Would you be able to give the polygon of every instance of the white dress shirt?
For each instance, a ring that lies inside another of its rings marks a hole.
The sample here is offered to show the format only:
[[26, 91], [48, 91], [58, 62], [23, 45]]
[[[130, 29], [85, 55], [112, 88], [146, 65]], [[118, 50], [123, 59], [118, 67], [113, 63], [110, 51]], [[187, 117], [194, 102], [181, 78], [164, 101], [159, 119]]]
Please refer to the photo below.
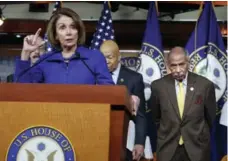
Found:
[[227, 120], [228, 116], [227, 112], [228, 113], [227, 101], [223, 106], [221, 113], [220, 120], [220, 124], [226, 126], [228, 126], [228, 118]]
[[118, 79], [121, 66], [121, 63], [119, 63], [117, 67], [112, 73], [112, 78], [115, 84], [117, 84]]

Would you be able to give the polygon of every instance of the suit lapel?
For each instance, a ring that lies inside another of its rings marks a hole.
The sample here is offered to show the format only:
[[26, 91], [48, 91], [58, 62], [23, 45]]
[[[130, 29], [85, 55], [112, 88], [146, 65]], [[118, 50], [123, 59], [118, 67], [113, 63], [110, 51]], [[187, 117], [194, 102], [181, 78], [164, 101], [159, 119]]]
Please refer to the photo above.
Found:
[[121, 65], [119, 73], [117, 80], [117, 84], [120, 85], [124, 85], [124, 80], [125, 82], [124, 77], [124, 67]]
[[197, 81], [193, 78], [195, 78], [193, 74], [190, 72], [188, 74], [187, 86], [185, 100], [185, 105], [183, 115], [183, 120], [186, 114], [190, 109], [191, 106], [190, 106], [192, 102], [192, 99], [195, 93], [196, 88], [195, 87], [195, 81]]
[[176, 91], [175, 85], [175, 81], [171, 76], [170, 74], [167, 78], [168, 80], [167, 86], [169, 97], [170, 100], [173, 106], [174, 110], [175, 110], [178, 117], [180, 120], [180, 115], [178, 106], [177, 102]]

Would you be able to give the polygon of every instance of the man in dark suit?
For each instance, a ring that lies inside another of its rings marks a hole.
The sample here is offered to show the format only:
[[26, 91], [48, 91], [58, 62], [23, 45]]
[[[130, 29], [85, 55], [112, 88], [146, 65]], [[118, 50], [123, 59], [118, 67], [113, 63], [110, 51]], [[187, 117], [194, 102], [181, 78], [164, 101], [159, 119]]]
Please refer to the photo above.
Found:
[[115, 84], [120, 85], [125, 85], [127, 88], [131, 97], [133, 102], [134, 110], [133, 114], [136, 115], [135, 118], [136, 135], [135, 140], [135, 146], [132, 153], [128, 150], [127, 153], [127, 161], [131, 161], [132, 159], [136, 159], [138, 160], [143, 154], [145, 141], [146, 133], [146, 128], [145, 107], [144, 86], [142, 75], [138, 73], [127, 68], [120, 63], [121, 57], [118, 46], [115, 42], [111, 40], [107, 40], [101, 45], [100, 49], [104, 56], [105, 56], [109, 70], [112, 74], [112, 77]]
[[182, 47], [175, 47], [170, 52], [167, 58], [167, 61], [171, 74], [153, 82], [151, 86], [152, 93], [149, 104], [150, 108], [151, 108], [154, 121], [158, 124], [157, 139], [157, 161], [210, 161], [210, 128], [212, 127], [216, 114], [216, 104], [214, 84], [205, 78], [188, 71], [188, 63], [189, 65], [187, 54]]

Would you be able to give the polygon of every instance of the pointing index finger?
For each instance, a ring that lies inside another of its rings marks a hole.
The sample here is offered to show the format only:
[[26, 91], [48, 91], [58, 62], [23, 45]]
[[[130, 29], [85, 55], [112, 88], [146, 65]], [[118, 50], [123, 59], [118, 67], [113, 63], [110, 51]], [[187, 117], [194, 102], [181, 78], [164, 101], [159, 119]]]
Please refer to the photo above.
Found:
[[40, 34], [41, 30], [41, 28], [39, 28], [36, 32], [33, 38], [32, 44], [34, 45], [36, 41]]

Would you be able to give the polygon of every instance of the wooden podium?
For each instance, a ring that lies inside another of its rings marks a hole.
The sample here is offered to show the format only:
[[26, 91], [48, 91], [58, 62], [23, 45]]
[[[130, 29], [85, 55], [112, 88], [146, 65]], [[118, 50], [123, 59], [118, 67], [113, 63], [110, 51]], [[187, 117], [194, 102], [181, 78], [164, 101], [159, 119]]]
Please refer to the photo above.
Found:
[[125, 86], [83, 85], [64, 85], [42, 84], [13, 84], [2, 83], [0, 86], [0, 130], [1, 134], [0, 155], [0, 160], [2, 161], [6, 160], [6, 156], [9, 146], [17, 135], [22, 131], [30, 127], [42, 125], [52, 127], [62, 132], [66, 135], [74, 149], [76, 161], [124, 161], [125, 155], [126, 140], [129, 114], [129, 98], [127, 90]]

